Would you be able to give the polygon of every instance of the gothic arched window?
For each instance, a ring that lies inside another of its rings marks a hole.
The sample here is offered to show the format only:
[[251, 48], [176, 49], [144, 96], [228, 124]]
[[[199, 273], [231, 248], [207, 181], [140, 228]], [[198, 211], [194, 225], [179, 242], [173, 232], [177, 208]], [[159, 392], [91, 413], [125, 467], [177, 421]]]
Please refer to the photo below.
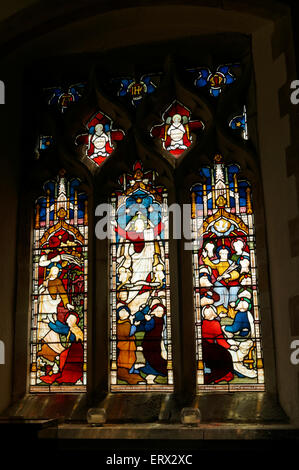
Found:
[[[259, 190], [258, 156], [253, 152], [254, 130], [254, 100], [246, 95], [251, 75], [250, 46], [246, 38], [238, 36], [240, 50], [227, 57], [235, 36], [228, 41], [220, 61], [218, 51], [219, 41], [203, 56], [191, 57], [183, 43], [171, 45], [176, 62], [168, 62], [163, 48], [152, 47], [157, 52], [155, 70], [150, 74], [142, 52], [128, 48], [119, 74], [105, 58], [90, 58], [90, 78], [74, 75], [74, 69], [62, 71], [63, 79], [57, 84], [58, 71], [47, 65], [39, 78], [40, 122], [35, 136], [38, 146], [27, 172], [29, 189], [25, 207], [36, 200], [33, 227], [31, 286], [30, 354], [29, 391], [33, 393], [48, 392], [82, 392], [81, 399], [105, 395], [113, 400], [118, 398], [117, 392], [157, 392], [155, 397], [172, 392], [190, 401], [195, 391], [264, 391], [264, 362], [271, 347], [266, 342], [262, 353], [261, 324], [265, 317], [268, 287], [263, 270], [259, 270], [259, 288], [263, 295], [258, 299], [257, 268], [263, 231], [261, 211], [255, 206], [255, 218], [259, 231], [255, 231], [251, 186]], [[98, 236], [97, 228], [105, 224], [97, 208], [106, 206], [111, 210], [107, 236]], [[195, 241], [184, 232], [187, 225], [190, 230], [190, 218]], [[19, 311], [28, 311], [22, 297]], [[27, 249], [26, 268], [30, 265], [30, 253]], [[131, 66], [135, 59], [139, 66], [135, 69]], [[191, 210], [186, 218], [185, 204]], [[198, 38], [198, 52], [202, 40]]]
[[112, 221], [114, 228], [111, 244], [111, 349], [111, 391], [140, 391], [145, 390], [172, 391], [173, 387], [170, 300], [169, 257], [168, 238], [167, 191], [155, 183], [155, 171], [143, 171], [141, 162], [136, 162], [132, 174], [124, 174], [120, 179], [122, 190], [114, 193], [111, 198], [112, 210]]
[[32, 292], [31, 351], [30, 392], [81, 392], [86, 390], [87, 355], [87, 304], [88, 232], [87, 197], [80, 189], [80, 179], [68, 177], [62, 169], [55, 180], [48, 181], [44, 186], [45, 195], [37, 199], [35, 207], [35, 222], [33, 234], [33, 245], [32, 268], [33, 277]]
[[194, 291], [197, 357], [197, 382], [200, 390], [264, 390], [264, 376], [260, 329], [260, 315], [258, 303], [257, 271], [255, 249], [255, 232], [250, 185], [246, 180], [239, 178], [240, 168], [237, 164], [225, 164], [220, 154], [214, 157], [214, 165], [201, 168], [200, 175], [203, 182], [195, 185], [191, 188], [192, 210], [192, 228], [195, 235], [195, 248], [193, 252]]

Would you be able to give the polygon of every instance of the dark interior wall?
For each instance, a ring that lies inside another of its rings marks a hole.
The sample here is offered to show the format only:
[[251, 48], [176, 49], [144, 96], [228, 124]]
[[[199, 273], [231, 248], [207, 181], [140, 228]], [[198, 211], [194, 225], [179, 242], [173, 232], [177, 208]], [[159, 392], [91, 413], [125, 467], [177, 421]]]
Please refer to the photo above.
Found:
[[[177, 2], [161, 2], [161, 6], [150, 6], [148, 2], [142, 2], [141, 7], [124, 9], [116, 2], [109, 7], [106, 2], [101, 2], [103, 9], [93, 3], [94, 10], [82, 7], [82, 2], [74, 2], [74, 14], [68, 11], [69, 6], [55, 16], [53, 7], [27, 19], [36, 26], [30, 30], [23, 21], [25, 13], [9, 21], [23, 33], [14, 37], [10, 28], [8, 36], [3, 34], [7, 29], [7, 24], [0, 31], [0, 36], [4, 57], [1, 63], [1, 79], [6, 83], [6, 105], [1, 107], [1, 126], [3, 138], [1, 164], [5, 177], [2, 189], [1, 208], [6, 220], [5, 229], [1, 231], [4, 247], [2, 276], [3, 300], [0, 313], [1, 319], [0, 337], [6, 344], [6, 365], [0, 365], [0, 411], [6, 408], [12, 396], [12, 379], [18, 359], [19, 343], [22, 339], [19, 333], [15, 336], [16, 295], [18, 290], [17, 267], [23, 261], [16, 256], [19, 181], [22, 176], [22, 165], [29, 149], [23, 149], [23, 116], [27, 116], [22, 108], [25, 78], [29, 65], [44, 57], [53, 57], [70, 54], [106, 52], [118, 47], [162, 41], [218, 32], [239, 32], [252, 35], [258, 100], [259, 130], [259, 147], [262, 171], [265, 187], [265, 206], [270, 259], [269, 272], [272, 290], [272, 305], [267, 306], [273, 319], [275, 337], [277, 381], [281, 402], [288, 415], [298, 418], [298, 369], [289, 363], [289, 339], [299, 334], [290, 330], [289, 299], [297, 295], [298, 271], [296, 252], [291, 251], [288, 227], [290, 218], [296, 220], [296, 181], [287, 174], [286, 159], [287, 148], [290, 161], [294, 161], [294, 143], [290, 131], [293, 121], [289, 116], [284, 120], [281, 115], [281, 105], [285, 105], [285, 114], [289, 115], [286, 85], [294, 72], [292, 68], [292, 37], [290, 33], [290, 19], [283, 8], [261, 7], [260, 2], [255, 2], [256, 6], [244, 6], [244, 2]], [[292, 279], [289, 283], [281, 272], [291, 270]], [[273, 74], [270, 81], [266, 82], [270, 69]], [[294, 175], [299, 168], [294, 163], [292, 169]], [[76, 9], [84, 12], [80, 20]], [[280, 250], [282, 240], [286, 250]], [[277, 194], [277, 186], [283, 189]], [[47, 14], [52, 16], [46, 21]]]
[[16, 304], [16, 267], [18, 262], [16, 258], [16, 250], [19, 188], [20, 164], [22, 156], [22, 142], [20, 136], [22, 124], [21, 120], [20, 105], [22, 101], [21, 84], [16, 70], [16, 66], [14, 62], [1, 67], [1, 76], [6, 86], [5, 91], [6, 104], [0, 107], [1, 134], [3, 138], [0, 160], [2, 179], [0, 187], [1, 195], [1, 211], [3, 219], [1, 225], [1, 245], [3, 249], [1, 263], [1, 294], [2, 300], [0, 314], [1, 321], [0, 338], [5, 344], [5, 364], [0, 366], [0, 410], [10, 404], [11, 398], [13, 365], [14, 315]]

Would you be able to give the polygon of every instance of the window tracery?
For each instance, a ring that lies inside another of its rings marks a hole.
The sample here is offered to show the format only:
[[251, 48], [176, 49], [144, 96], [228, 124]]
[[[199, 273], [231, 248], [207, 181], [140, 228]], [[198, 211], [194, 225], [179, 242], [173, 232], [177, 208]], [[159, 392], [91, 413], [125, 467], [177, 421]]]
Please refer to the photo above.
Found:
[[[194, 304], [196, 320], [197, 377], [199, 389], [262, 390], [264, 386], [256, 271], [254, 227], [249, 184], [238, 177], [241, 165], [225, 165], [220, 159], [213, 168], [211, 160], [218, 139], [215, 108], [240, 79], [240, 65], [236, 74], [233, 65], [212, 68], [182, 68], [180, 76], [173, 68], [163, 73], [136, 73], [134, 77], [114, 80], [114, 94], [109, 95], [100, 79], [95, 82], [96, 96], [92, 104], [83, 93], [86, 86], [77, 89], [76, 99], [62, 99], [63, 87], [58, 87], [48, 104], [58, 106], [68, 139], [71, 158], [87, 167], [92, 179], [92, 192], [96, 193], [101, 185], [114, 188], [110, 201], [113, 207], [114, 237], [106, 254], [110, 269], [109, 285], [105, 284], [110, 300], [107, 310], [109, 321], [109, 360], [107, 383], [110, 391], [173, 391], [175, 387], [175, 368], [183, 366], [175, 364], [173, 351], [179, 343], [173, 342], [172, 297], [174, 292], [169, 260], [169, 245], [173, 244], [172, 256], [176, 257], [178, 248], [170, 237], [166, 206], [170, 191], [156, 180], [163, 172], [169, 175], [170, 187], [178, 204], [183, 204], [175, 187], [182, 167], [181, 185], [187, 172], [194, 174], [194, 168], [201, 168], [201, 177], [210, 182], [194, 184], [191, 191], [192, 225], [198, 229], [199, 220], [203, 219], [202, 232], [206, 254], [200, 249], [193, 250]], [[77, 191], [77, 202], [80, 206], [76, 214], [71, 205], [76, 205], [73, 179], [61, 174], [56, 182], [45, 186], [47, 194], [37, 207], [34, 234], [33, 298], [30, 391], [85, 391], [87, 383], [87, 215], [87, 197]], [[205, 326], [214, 321], [215, 334], [228, 354], [222, 354], [227, 373], [211, 381], [208, 377], [214, 371], [205, 360], [203, 342]], [[232, 138], [240, 132], [241, 142], [248, 140], [247, 110], [238, 104], [221, 115], [222, 124]], [[84, 239], [74, 238], [71, 242], [81, 261], [64, 258], [70, 248], [60, 245], [48, 247], [50, 234], [44, 239], [44, 234], [55, 226], [54, 221], [68, 225], [67, 233], [73, 234], [73, 226]], [[39, 289], [46, 288], [54, 280], [61, 280], [61, 293], [57, 295], [51, 318], [43, 318], [43, 294]], [[54, 126], [44, 126], [40, 134], [40, 155], [45, 150], [48, 162], [59, 144]], [[78, 349], [83, 348], [76, 362], [82, 374], [69, 382], [64, 381], [63, 367], [67, 350]], [[235, 330], [239, 312], [247, 314], [246, 328]], [[73, 313], [75, 324], [82, 331], [76, 335], [68, 324]], [[98, 289], [100, 272], [96, 272], [89, 289]], [[56, 349], [56, 356], [44, 357], [45, 345]], [[165, 75], [176, 84], [170, 89], [162, 88]], [[61, 261], [52, 261], [44, 265], [44, 256], [61, 257]], [[84, 301], [79, 314], [76, 308], [82, 293]], [[190, 71], [197, 72], [190, 89]], [[72, 113], [82, 116], [82, 120], [72, 121]], [[178, 297], [184, 296], [183, 287], [179, 284]], [[196, 204], [202, 204], [202, 213], [196, 212]], [[106, 190], [106, 202], [113, 191]], [[70, 297], [67, 303], [62, 287]], [[218, 212], [223, 215], [217, 220], [213, 218]], [[178, 311], [177, 316], [184, 316], [184, 311]]]

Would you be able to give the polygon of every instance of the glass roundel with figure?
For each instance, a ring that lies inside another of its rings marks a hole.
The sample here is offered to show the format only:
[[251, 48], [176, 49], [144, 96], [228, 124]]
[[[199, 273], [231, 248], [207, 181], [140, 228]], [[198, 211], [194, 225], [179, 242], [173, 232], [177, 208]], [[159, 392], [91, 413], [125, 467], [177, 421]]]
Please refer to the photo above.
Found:
[[213, 167], [204, 167], [199, 171], [204, 183], [192, 185], [191, 191], [192, 213], [192, 230], [194, 234], [193, 262], [194, 295], [197, 354], [197, 381], [199, 390], [264, 390], [264, 377], [260, 325], [260, 312], [258, 304], [257, 271], [256, 265], [254, 220], [251, 197], [251, 187], [247, 181], [239, 177], [240, 167], [235, 164], [224, 164], [221, 155], [215, 155]]
[[155, 184], [156, 171], [144, 171], [140, 162], [136, 161], [132, 174], [124, 174], [119, 181], [122, 189], [114, 193], [111, 198], [112, 212], [111, 216], [112, 230], [112, 238], [110, 247], [111, 265], [111, 322], [110, 357], [110, 381], [111, 391], [173, 391], [170, 298], [167, 201], [167, 193], [165, 189]]

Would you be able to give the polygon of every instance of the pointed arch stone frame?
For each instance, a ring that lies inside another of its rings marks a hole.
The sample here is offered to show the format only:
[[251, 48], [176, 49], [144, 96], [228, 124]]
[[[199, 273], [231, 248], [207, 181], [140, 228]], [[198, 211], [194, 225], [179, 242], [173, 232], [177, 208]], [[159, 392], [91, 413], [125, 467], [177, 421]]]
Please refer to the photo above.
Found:
[[[254, 107], [248, 112], [252, 114], [253, 141], [258, 145], [261, 162], [257, 161], [255, 156], [229, 140], [224, 132], [220, 133], [218, 148], [227, 162], [239, 162], [244, 175], [252, 183], [254, 207], [258, 207], [265, 193], [265, 209], [255, 210], [258, 267], [260, 275], [261, 309], [265, 313], [262, 322], [265, 363], [266, 387], [269, 393], [278, 396], [286, 410], [290, 412], [290, 406], [280, 378], [277, 383], [277, 366], [279, 378], [283, 376], [281, 359], [275, 359], [273, 329], [274, 322], [275, 343], [279, 343], [278, 326], [281, 322], [279, 314], [279, 275], [272, 270], [275, 265], [274, 247], [278, 240], [276, 235], [268, 242], [271, 221], [275, 226], [275, 215], [271, 206], [271, 183], [265, 179], [271, 165], [271, 153], [279, 155], [276, 176], [283, 166], [286, 148], [290, 143], [288, 137], [288, 126], [283, 127], [281, 140], [272, 139], [272, 132], [263, 124], [272, 111], [271, 121], [278, 130], [282, 122], [279, 112], [278, 92], [285, 82], [283, 74], [286, 69], [282, 57], [273, 61], [273, 51], [277, 58], [283, 49], [273, 42], [280, 28], [266, 11], [260, 11], [258, 7], [253, 7], [254, 18], [243, 30], [252, 34], [252, 52], [255, 71], [258, 115], [256, 119]], [[135, 159], [136, 154], [125, 162], [117, 159], [120, 154], [118, 149], [96, 173], [83, 156], [75, 160], [73, 154], [67, 154], [65, 150], [54, 160], [49, 160], [45, 166], [35, 162], [35, 170], [28, 168], [29, 178], [22, 189], [22, 196], [19, 207], [18, 282], [15, 322], [15, 358], [13, 396], [15, 403], [26, 394], [27, 348], [27, 337], [24, 333], [24, 324], [28, 324], [28, 305], [30, 297], [30, 237], [32, 222], [32, 203], [39, 194], [44, 181], [54, 176], [62, 167], [75, 176], [82, 177], [87, 183], [90, 228], [88, 233], [93, 233], [93, 215], [96, 204], [106, 201], [106, 195], [112, 190], [119, 174], [130, 170], [129, 164]], [[180, 403], [186, 401], [183, 397], [188, 396], [187, 402], [191, 403], [195, 393], [195, 342], [192, 319], [192, 306], [190, 288], [191, 261], [184, 256], [183, 239], [178, 248], [175, 243], [171, 248], [174, 276], [171, 280], [174, 286], [180, 285], [184, 296], [178, 294], [176, 288], [173, 302], [174, 308], [173, 338], [177, 345], [175, 377], [176, 391]], [[90, 279], [93, 279], [89, 303], [96, 326], [89, 320], [89, 392], [86, 398], [90, 404], [95, 400], [103, 400], [107, 393], [108, 361], [108, 351], [102, 339], [107, 330], [107, 291], [102, 287], [98, 289], [94, 280], [94, 273], [101, 273], [101, 278], [108, 279], [108, 264], [104, 254], [108, 252], [106, 241], [95, 240], [91, 237], [89, 244], [90, 264]], [[198, 181], [195, 172], [199, 165], [210, 163], [209, 156], [203, 149], [206, 140], [196, 148], [192, 148], [179, 162], [173, 176], [170, 162], [161, 158], [156, 151], [149, 150], [140, 137], [141, 130], [137, 128], [134, 132], [127, 132], [130, 137], [122, 148], [122, 153], [137, 152], [146, 169], [150, 169], [154, 164], [160, 174], [161, 183], [167, 187], [170, 201], [188, 203], [188, 185]], [[264, 59], [272, 70], [277, 72], [270, 88], [276, 100], [272, 105], [263, 81]], [[64, 413], [73, 416], [73, 407], [79, 397], [64, 397]], [[283, 327], [283, 341], [287, 346], [287, 334]], [[56, 412], [47, 411], [48, 417], [57, 416]], [[286, 267], [289, 259], [287, 255], [282, 264]], [[268, 265], [269, 256], [273, 264], [269, 271]], [[191, 365], [190, 369], [181, 366], [187, 363]], [[183, 267], [180, 271], [176, 269], [179, 263]], [[184, 310], [184, 321], [179, 313]], [[273, 291], [270, 295], [270, 278]], [[27, 409], [29, 417], [33, 409]], [[157, 107], [164, 108], [161, 101]], [[281, 291], [288, 292], [285, 285]], [[237, 17], [243, 13], [235, 12]], [[283, 180], [287, 185], [287, 176]]]

